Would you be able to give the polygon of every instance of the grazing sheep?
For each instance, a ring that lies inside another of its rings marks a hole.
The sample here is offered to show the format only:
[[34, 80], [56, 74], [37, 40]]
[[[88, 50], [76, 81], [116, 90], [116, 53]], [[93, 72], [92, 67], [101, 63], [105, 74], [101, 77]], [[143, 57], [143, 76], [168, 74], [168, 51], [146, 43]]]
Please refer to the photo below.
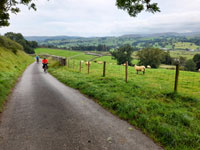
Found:
[[87, 62], [89, 61], [85, 62], [85, 65], [91, 65], [91, 62]]
[[147, 68], [151, 69], [151, 66], [149, 65], [147, 65]]
[[198, 72], [200, 72], [200, 69], [198, 69]]
[[142, 71], [144, 75], [145, 73], [145, 66], [139, 66], [135, 65], [134, 67], [137, 72], [138, 75], [138, 71]]
[[125, 66], [126, 66], [126, 63], [120, 65]]
[[103, 62], [101, 61], [96, 62], [99, 64], [103, 64]]

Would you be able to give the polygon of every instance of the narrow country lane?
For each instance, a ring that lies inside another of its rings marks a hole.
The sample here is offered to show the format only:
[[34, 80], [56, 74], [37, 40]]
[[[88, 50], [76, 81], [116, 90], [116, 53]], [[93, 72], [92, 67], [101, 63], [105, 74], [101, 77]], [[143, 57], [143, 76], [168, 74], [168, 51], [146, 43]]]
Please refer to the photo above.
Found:
[[0, 150], [158, 150], [163, 149], [158, 146], [150, 139], [136, 129], [130, 130], [130, 125], [124, 121], [117, 118], [102, 108], [97, 104], [83, 95], [78, 91], [68, 87], [61, 83], [49, 74], [43, 72], [41, 64], [31, 64], [24, 73], [20, 81], [19, 81], [10, 97], [6, 110], [1, 114], [0, 121]]

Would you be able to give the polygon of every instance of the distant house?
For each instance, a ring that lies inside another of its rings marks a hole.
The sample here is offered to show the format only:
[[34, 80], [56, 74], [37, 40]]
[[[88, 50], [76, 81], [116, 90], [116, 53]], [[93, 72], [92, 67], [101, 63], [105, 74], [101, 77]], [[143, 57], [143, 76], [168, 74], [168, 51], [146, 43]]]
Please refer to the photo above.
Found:
[[194, 52], [196, 50], [192, 49], [189, 49], [189, 51]]
[[167, 48], [160, 48], [163, 50], [170, 50]]

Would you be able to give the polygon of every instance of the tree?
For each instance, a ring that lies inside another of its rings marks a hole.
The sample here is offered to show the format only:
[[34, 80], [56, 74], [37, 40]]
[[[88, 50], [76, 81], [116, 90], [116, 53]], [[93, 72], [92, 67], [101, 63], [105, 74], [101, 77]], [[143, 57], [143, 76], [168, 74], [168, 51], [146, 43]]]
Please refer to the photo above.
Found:
[[196, 67], [197, 71], [200, 67], [200, 54], [195, 54], [193, 58], [193, 62], [194, 61], [196, 65]]
[[161, 59], [161, 63], [164, 64], [171, 65], [173, 61], [173, 59], [170, 55], [170, 52], [169, 51], [165, 52], [164, 50], [163, 54], [163, 58]]
[[200, 69], [200, 61], [196, 64], [196, 68], [197, 70]]
[[133, 51], [133, 46], [132, 48], [129, 44], [125, 44], [127, 45], [121, 46], [121, 47], [117, 49], [112, 52], [110, 52], [114, 59], [116, 59], [119, 66], [120, 65], [126, 63], [127, 60], [128, 62], [128, 64], [131, 65], [133, 64], [131, 63], [133, 58], [131, 56], [134, 50]]
[[34, 0], [18, 0], [20, 1], [14, 0], [1, 0], [0, 3], [0, 27], [3, 26], [9, 26], [9, 22], [8, 20], [10, 19], [10, 15], [9, 12], [16, 14], [20, 12], [20, 10], [18, 6], [18, 5], [23, 4], [23, 5], [27, 5], [29, 8], [29, 9], [33, 8], [32, 9], [36, 10], [35, 4], [31, 2]]
[[195, 71], [196, 70], [196, 66], [195, 62], [191, 59], [190, 59], [186, 61], [185, 66], [185, 70], [190, 71]]
[[145, 65], [145, 66], [149, 65], [153, 68], [158, 68], [161, 63], [161, 61], [163, 57], [163, 51], [161, 49], [155, 48], [146, 48], [140, 51], [138, 51], [137, 55], [139, 59], [139, 65]]
[[120, 10], [121, 9], [128, 11], [128, 14], [131, 16], [135, 17], [144, 10], [145, 10], [152, 13], [159, 12], [160, 12], [160, 10], [157, 3], [151, 3], [152, 0], [117, 0], [116, 4]]
[[195, 54], [193, 58], [193, 60], [196, 64], [197, 63], [200, 61], [200, 54]]
[[[152, 0], [116, 0], [116, 4], [119, 9], [122, 9], [128, 11], [129, 15], [135, 17], [144, 10], [145, 10], [152, 13], [159, 12], [160, 12], [160, 10], [157, 5], [157, 3], [151, 3]], [[0, 27], [5, 26], [9, 26], [9, 22], [10, 16], [9, 12], [16, 14], [20, 12], [20, 10], [18, 6], [21, 4], [28, 6], [30, 10], [31, 8], [35, 10], [36, 10], [36, 6], [34, 2], [33, 4], [33, 0], [0, 0]]]
[[6, 37], [12, 40], [17, 42], [18, 43], [23, 46], [25, 52], [31, 54], [35, 53], [34, 52], [34, 47], [35, 49], [38, 45], [36, 41], [29, 41], [25, 40], [22, 34], [18, 33], [9, 32], [5, 34]]
[[186, 62], [186, 57], [180, 56], [179, 59], [179, 64], [182, 66], [184, 66]]

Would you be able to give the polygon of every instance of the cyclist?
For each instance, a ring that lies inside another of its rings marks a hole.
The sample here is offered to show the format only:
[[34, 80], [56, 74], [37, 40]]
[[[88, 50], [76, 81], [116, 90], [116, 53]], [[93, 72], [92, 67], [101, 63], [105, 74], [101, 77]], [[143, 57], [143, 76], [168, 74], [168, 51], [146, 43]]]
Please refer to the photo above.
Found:
[[45, 56], [43, 60], [42, 59], [43, 69], [46, 67], [47, 70], [48, 66], [48, 60], [46, 58]]
[[39, 62], [39, 56], [36, 56], [36, 60], [38, 64]]

